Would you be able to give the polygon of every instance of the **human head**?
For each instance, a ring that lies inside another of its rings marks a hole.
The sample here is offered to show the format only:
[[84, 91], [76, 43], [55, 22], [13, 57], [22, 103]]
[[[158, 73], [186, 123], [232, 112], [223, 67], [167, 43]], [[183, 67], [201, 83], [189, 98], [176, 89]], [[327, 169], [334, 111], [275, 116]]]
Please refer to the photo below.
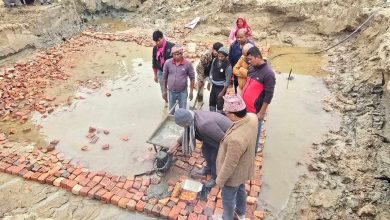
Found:
[[161, 47], [162, 45], [162, 39], [164, 38], [163, 33], [159, 30], [155, 31], [154, 31], [152, 36], [153, 40], [155, 43], [157, 47]]
[[247, 56], [247, 53], [250, 48], [254, 47], [254, 45], [250, 43], [248, 43], [244, 45], [242, 50], [242, 54], [245, 56]]
[[242, 45], [246, 43], [247, 43], [247, 30], [244, 28], [240, 29], [236, 32], [236, 40]]
[[218, 58], [220, 61], [224, 61], [227, 57], [229, 53], [228, 49], [224, 47], [221, 47], [218, 51]]
[[217, 42], [213, 44], [212, 51], [212, 55], [213, 57], [217, 57], [218, 55], [218, 51], [222, 46], [223, 48], [223, 44], [219, 42]]
[[237, 17], [236, 23], [237, 27], [243, 27], [245, 24], [245, 18], [241, 17], [239, 17], [238, 19]]
[[187, 110], [182, 108], [180, 108], [176, 110], [174, 114], [175, 123], [180, 126], [183, 127], [187, 127], [191, 125], [194, 119], [194, 118], [190, 111]]
[[171, 53], [173, 58], [175, 62], [180, 62], [183, 58], [183, 48], [181, 46], [177, 45], [176, 45], [172, 47]]
[[223, 110], [225, 114], [228, 118], [234, 122], [235, 121], [237, 121], [246, 116], [247, 112], [246, 109], [246, 105], [244, 101], [241, 97], [240, 95], [234, 94], [232, 95], [226, 95], [223, 97], [224, 101], [224, 105]]
[[250, 48], [247, 53], [247, 59], [250, 65], [251, 64], [253, 66], [258, 66], [264, 63], [264, 61], [261, 53], [259, 49], [255, 46], [251, 48]]

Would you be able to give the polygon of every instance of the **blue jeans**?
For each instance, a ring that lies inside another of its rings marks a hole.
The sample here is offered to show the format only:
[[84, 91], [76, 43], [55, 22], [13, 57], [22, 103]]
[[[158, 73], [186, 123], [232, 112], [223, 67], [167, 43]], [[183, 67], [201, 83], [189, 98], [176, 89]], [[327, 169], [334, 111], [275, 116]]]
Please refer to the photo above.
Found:
[[201, 149], [202, 149], [202, 153], [205, 159], [207, 164], [205, 168], [211, 170], [211, 175], [214, 180], [215, 180], [217, 176], [216, 173], [216, 160], [218, 152], [219, 146], [213, 146], [212, 144], [206, 143], [204, 140]]
[[256, 139], [255, 152], [256, 153], [257, 153], [259, 146], [259, 141], [261, 137], [261, 132], [262, 128], [263, 120], [260, 121], [259, 119], [258, 124], [258, 130]]
[[[188, 93], [187, 90], [185, 90], [181, 92], [176, 92], [170, 91], [168, 90], [169, 109], [170, 111], [175, 104], [177, 100], [178, 102], [179, 108], [183, 108], [186, 109]], [[175, 111], [174, 110], [170, 113], [173, 114], [174, 114]]]
[[221, 192], [222, 197], [223, 209], [223, 220], [232, 220], [234, 215], [234, 210], [239, 216], [244, 215], [245, 215], [246, 211], [246, 197], [247, 197], [245, 189], [245, 184], [241, 184], [240, 186], [236, 187], [224, 186], [222, 189], [222, 194]]
[[163, 71], [161, 70], [157, 70], [157, 74], [159, 85], [160, 83], [160, 89], [162, 93], [163, 91]]

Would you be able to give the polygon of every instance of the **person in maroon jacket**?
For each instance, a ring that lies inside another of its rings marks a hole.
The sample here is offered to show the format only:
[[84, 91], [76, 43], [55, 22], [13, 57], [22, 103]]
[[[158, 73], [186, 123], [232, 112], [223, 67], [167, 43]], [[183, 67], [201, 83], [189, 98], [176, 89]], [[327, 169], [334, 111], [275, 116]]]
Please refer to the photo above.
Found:
[[273, 97], [274, 90], [276, 82], [275, 76], [274, 72], [266, 60], [264, 60], [260, 51], [258, 47], [253, 47], [248, 50], [247, 55], [247, 59], [250, 64], [247, 80], [242, 92], [242, 97], [247, 107], [247, 111], [252, 113], [256, 113], [259, 121], [258, 127], [258, 131], [255, 149], [258, 151], [260, 134], [261, 134], [262, 123], [269, 104], [270, 104]]

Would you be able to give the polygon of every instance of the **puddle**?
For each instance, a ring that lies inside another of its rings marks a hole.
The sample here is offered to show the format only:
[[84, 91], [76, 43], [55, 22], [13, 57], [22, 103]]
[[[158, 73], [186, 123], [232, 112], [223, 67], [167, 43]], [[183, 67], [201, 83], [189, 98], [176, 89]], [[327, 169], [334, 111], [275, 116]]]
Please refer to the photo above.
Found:
[[[152, 162], [146, 158], [151, 147], [146, 141], [166, 114], [158, 85], [153, 80], [151, 61], [151, 49], [134, 44], [122, 42], [109, 42], [106, 47], [97, 47], [94, 52], [75, 62], [75, 67], [71, 70], [78, 75], [89, 75], [93, 74], [100, 76], [102, 71], [113, 78], [106, 81], [101, 89], [94, 91], [84, 88], [76, 92], [75, 96], [80, 96], [86, 99], [75, 100], [70, 107], [59, 108], [45, 119], [37, 113], [34, 118], [35, 123], [42, 125], [41, 131], [48, 141], [56, 139], [61, 141], [56, 147], [68, 157], [73, 158], [75, 163], [79, 163], [93, 170], [104, 170], [120, 175], [133, 175], [147, 171], [152, 168]], [[86, 136], [90, 126], [102, 129], [107, 129], [111, 132], [107, 136], [102, 132], [98, 134], [99, 138], [96, 144], [91, 144]], [[110, 149], [106, 151], [101, 149], [103, 144], [110, 144]], [[89, 151], [81, 151], [83, 145], [89, 145]], [[128, 136], [128, 141], [121, 140], [122, 136]], [[111, 93], [110, 97], [105, 96], [107, 92]]]
[[270, 46], [271, 53], [271, 57], [281, 54], [287, 53], [287, 55], [280, 56], [273, 59], [270, 62], [275, 71], [284, 73], [288, 73], [292, 67], [292, 74], [298, 74], [320, 76], [324, 76], [328, 73], [321, 69], [322, 59], [321, 55], [315, 54], [288, 54], [289, 53], [306, 53], [315, 52], [316, 50], [310, 48], [298, 47], [274, 46]]
[[297, 164], [302, 163], [308, 158], [307, 154], [310, 149], [312, 143], [321, 138], [329, 129], [337, 129], [339, 126], [339, 120], [338, 116], [327, 113], [322, 109], [321, 103], [321, 99], [329, 94], [321, 78], [317, 78], [312, 76], [296, 75], [294, 80], [290, 81], [287, 90], [287, 74], [277, 74], [277, 84], [273, 100], [268, 111], [270, 112], [267, 123], [267, 135], [263, 161], [263, 183], [260, 196], [260, 205], [276, 214], [286, 205], [290, 194], [299, 176], [305, 172], [304, 167]]
[[96, 27], [99, 31], [108, 32], [112, 32], [125, 31], [129, 29], [130, 28], [130, 24], [121, 20], [117, 18], [113, 18], [105, 17], [104, 18], [100, 18], [94, 19], [88, 22], [88, 25]]

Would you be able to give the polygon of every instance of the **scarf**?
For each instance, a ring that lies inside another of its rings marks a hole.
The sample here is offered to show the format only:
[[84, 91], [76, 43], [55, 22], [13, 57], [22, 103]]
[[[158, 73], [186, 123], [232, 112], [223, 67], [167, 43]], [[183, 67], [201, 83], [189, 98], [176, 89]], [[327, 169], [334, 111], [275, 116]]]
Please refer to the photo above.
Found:
[[160, 43], [162, 43], [161, 47], [157, 47], [156, 60], [159, 60], [160, 62], [161, 67], [163, 67], [164, 63], [165, 63], [164, 56], [164, 52], [166, 44], [166, 41], [163, 37], [161, 40], [162, 42]]
[[184, 132], [182, 142], [182, 152], [186, 155], [190, 155], [195, 149], [196, 142], [195, 133], [195, 125], [194, 112], [192, 111], [189, 112], [193, 115], [192, 116], [193, 120], [192, 120], [190, 125], [184, 129]]

